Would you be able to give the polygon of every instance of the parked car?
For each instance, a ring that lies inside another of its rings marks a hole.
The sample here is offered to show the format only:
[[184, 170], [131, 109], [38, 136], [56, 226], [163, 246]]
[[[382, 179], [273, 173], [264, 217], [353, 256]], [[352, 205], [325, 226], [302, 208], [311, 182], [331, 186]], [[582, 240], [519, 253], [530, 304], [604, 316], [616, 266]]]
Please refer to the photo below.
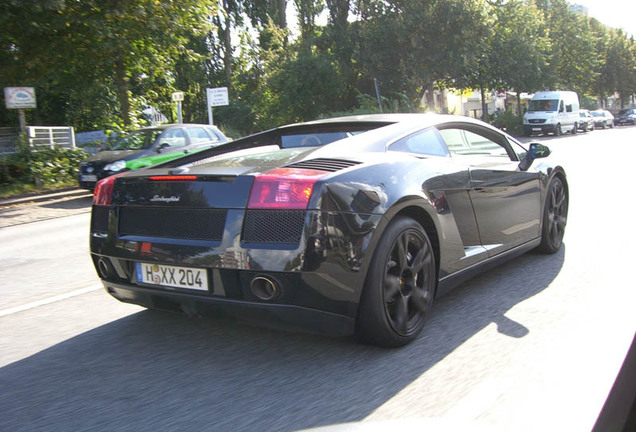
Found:
[[459, 116], [412, 114], [382, 114], [327, 119], [272, 129], [163, 164], [106, 178], [98, 183], [93, 200], [90, 247], [93, 262], [107, 292], [120, 301], [190, 314], [219, 313], [258, 323], [339, 335], [356, 333], [362, 341], [382, 346], [401, 346], [413, 341], [421, 331], [434, 300], [471, 276], [532, 249], [554, 254], [561, 246], [568, 214], [568, 186], [564, 169], [547, 158], [551, 151], [539, 142], [525, 146], [511, 136], [481, 121]]
[[228, 142], [227, 137], [214, 126], [194, 124], [168, 124], [143, 128], [121, 136], [110, 149], [101, 150], [97, 154], [93, 155], [80, 164], [79, 175], [79, 184], [81, 188], [93, 190], [98, 181], [111, 175], [130, 170], [134, 170], [170, 160], [217, 145]]
[[605, 129], [606, 127], [613, 128], [614, 126], [614, 117], [611, 112], [601, 109], [591, 111], [591, 115], [594, 117], [594, 121], [595, 127]]
[[620, 125], [627, 124], [632, 124], [632, 125], [636, 124], [636, 109], [622, 109], [618, 114], [616, 118], [616, 124]]
[[594, 117], [590, 114], [589, 110], [581, 109], [580, 112], [580, 119], [578, 123], [578, 129], [584, 132], [593, 131], [595, 127]]

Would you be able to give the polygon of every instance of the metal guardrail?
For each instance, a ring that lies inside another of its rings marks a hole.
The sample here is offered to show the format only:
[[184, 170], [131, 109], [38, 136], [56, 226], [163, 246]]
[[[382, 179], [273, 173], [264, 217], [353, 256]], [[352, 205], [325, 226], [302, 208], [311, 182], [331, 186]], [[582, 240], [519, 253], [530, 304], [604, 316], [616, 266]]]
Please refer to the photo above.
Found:
[[13, 153], [15, 151], [15, 147], [19, 132], [17, 128], [6, 127], [2, 127], [0, 130], [0, 155]]
[[[27, 128], [27, 134], [29, 145], [35, 150], [46, 148], [62, 147], [63, 148], [76, 148], [74, 129], [73, 127], [55, 127], [31, 126]], [[0, 155], [15, 153], [17, 145], [17, 141], [19, 136], [19, 130], [15, 128], [0, 128]]]

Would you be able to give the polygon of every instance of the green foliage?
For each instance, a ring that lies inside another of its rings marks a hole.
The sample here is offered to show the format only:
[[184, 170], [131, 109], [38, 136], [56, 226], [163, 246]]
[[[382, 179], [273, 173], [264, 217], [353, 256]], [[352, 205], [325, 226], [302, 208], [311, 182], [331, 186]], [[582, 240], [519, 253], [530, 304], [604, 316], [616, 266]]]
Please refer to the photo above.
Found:
[[523, 134], [522, 118], [518, 116], [513, 112], [509, 110], [507, 110], [494, 116], [492, 123], [494, 126], [507, 132], [512, 135], [519, 136]]
[[16, 153], [6, 156], [0, 164], [0, 184], [28, 183], [40, 187], [53, 187], [76, 182], [79, 169], [80, 162], [87, 158], [88, 154], [81, 149], [52, 148], [34, 150], [21, 143]]
[[[0, 86], [35, 86], [39, 109], [26, 111], [28, 124], [71, 125], [78, 131], [116, 128], [122, 130], [143, 126], [147, 121], [142, 110], [153, 105], [171, 121], [176, 121], [175, 105], [169, 97], [173, 91], [184, 91], [183, 112], [185, 122], [207, 123], [205, 88], [227, 86], [230, 90], [230, 106], [214, 108], [214, 121], [240, 135], [286, 123], [343, 113], [379, 111], [374, 94], [374, 78], [380, 82], [384, 112], [435, 109], [432, 90], [446, 88], [490, 90], [497, 89], [532, 92], [549, 88], [576, 90], [580, 95], [603, 101], [618, 91], [625, 104], [636, 90], [636, 43], [623, 32], [609, 29], [568, 6], [566, 0], [293, 0], [300, 34], [291, 35], [285, 12], [291, 0], [133, 0], [119, 1], [91, 0], [0, 0]], [[17, 114], [0, 107], [0, 125], [17, 125]], [[323, 11], [328, 13], [328, 23], [322, 26], [317, 18]]]

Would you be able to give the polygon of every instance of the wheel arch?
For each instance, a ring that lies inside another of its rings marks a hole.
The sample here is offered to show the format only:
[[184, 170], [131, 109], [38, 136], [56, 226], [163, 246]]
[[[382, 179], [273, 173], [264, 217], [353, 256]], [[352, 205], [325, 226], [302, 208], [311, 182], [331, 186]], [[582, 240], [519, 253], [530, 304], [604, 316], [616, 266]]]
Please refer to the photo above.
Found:
[[[395, 204], [387, 210], [381, 222], [376, 228], [368, 250], [374, 254], [377, 246], [386, 229], [395, 218], [400, 217], [408, 217], [416, 221], [422, 226], [432, 245], [435, 259], [436, 285], [436, 291], [439, 278], [439, 274], [441, 262], [441, 247], [439, 235], [440, 230], [434, 216], [434, 207], [428, 202], [421, 197], [408, 197]], [[369, 264], [373, 255], [366, 261], [365, 277], [358, 295], [358, 299], [360, 299], [366, 285], [366, 280], [369, 274]]]

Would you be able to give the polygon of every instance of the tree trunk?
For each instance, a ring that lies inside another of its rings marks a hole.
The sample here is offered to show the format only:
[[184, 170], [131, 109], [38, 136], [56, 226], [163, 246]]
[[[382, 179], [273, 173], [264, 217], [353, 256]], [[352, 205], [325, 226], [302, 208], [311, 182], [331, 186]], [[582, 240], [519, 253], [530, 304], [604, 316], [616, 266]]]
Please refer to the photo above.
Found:
[[482, 110], [482, 120], [486, 122], [488, 122], [488, 115], [489, 115], [488, 111], [488, 107], [485, 98], [485, 89], [482, 87], [480, 87], [481, 100]]
[[429, 110], [434, 111], [436, 111], [435, 101], [434, 86], [434, 82], [431, 81], [427, 86], [426, 101]]
[[277, 2], [278, 14], [278, 21], [276, 24], [282, 29], [286, 29], [287, 27], [286, 11], [287, 5], [287, 0], [278, 0]]
[[115, 74], [117, 90], [117, 94], [120, 106], [120, 114], [124, 124], [124, 126], [131, 126], [130, 110], [129, 87], [128, 79], [126, 75], [126, 69], [124, 59], [118, 58], [115, 62]]

